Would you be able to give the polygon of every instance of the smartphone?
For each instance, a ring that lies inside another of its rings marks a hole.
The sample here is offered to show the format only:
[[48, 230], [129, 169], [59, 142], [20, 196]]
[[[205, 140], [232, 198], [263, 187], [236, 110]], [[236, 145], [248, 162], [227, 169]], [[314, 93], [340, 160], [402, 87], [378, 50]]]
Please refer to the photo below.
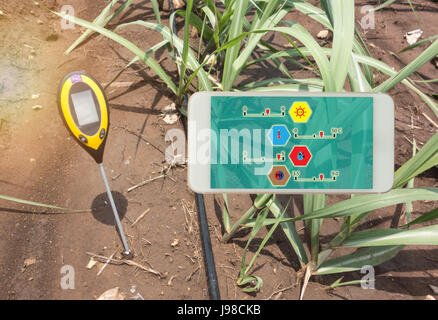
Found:
[[285, 194], [324, 193], [379, 193], [389, 191], [393, 185], [394, 167], [394, 102], [388, 94], [362, 93], [298, 93], [276, 92], [253, 93], [229, 92], [198, 92], [191, 96], [188, 105], [188, 182], [191, 189], [198, 193], [274, 193]]

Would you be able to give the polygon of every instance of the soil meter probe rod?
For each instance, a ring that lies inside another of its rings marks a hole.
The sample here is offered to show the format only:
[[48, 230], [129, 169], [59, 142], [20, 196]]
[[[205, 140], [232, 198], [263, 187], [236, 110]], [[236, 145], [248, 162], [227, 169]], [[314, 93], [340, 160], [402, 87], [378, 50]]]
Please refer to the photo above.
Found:
[[127, 255], [131, 254], [130, 253], [130, 250], [128, 245], [126, 239], [124, 232], [115, 203], [107, 180], [103, 165], [104, 164], [100, 163], [99, 166], [102, 176], [106, 189], [108, 197], [109, 198], [112, 209], [114, 216], [121, 238], [124, 248], [125, 252], [123, 252]]
[[87, 151], [99, 166], [105, 185], [107, 193], [112, 209], [119, 233], [123, 244], [125, 254], [129, 256], [130, 252], [120, 220], [102, 163], [105, 145], [108, 135], [110, 123], [108, 101], [103, 89], [97, 80], [83, 71], [74, 71], [65, 76], [59, 86], [57, 97], [58, 109], [65, 125], [80, 146]]

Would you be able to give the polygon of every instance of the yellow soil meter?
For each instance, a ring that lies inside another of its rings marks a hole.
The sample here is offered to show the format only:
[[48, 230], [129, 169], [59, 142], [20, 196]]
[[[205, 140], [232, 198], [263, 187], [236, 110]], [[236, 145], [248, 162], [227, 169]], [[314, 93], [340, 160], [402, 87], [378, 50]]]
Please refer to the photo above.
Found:
[[84, 72], [78, 71], [69, 74], [62, 80], [58, 92], [58, 107], [65, 124], [75, 139], [94, 159], [98, 163], [104, 182], [124, 248], [126, 255], [130, 254], [130, 252], [120, 220], [102, 164], [104, 149], [109, 129], [109, 117], [108, 102], [103, 89], [97, 81], [92, 77]]

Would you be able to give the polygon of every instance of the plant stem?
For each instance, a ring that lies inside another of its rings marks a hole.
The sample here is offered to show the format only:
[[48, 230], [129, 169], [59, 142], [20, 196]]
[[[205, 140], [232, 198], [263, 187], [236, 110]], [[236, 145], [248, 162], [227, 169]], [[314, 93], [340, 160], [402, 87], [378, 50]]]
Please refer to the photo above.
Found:
[[246, 223], [254, 214], [256, 211], [264, 207], [268, 201], [272, 198], [272, 194], [265, 195], [267, 194], [261, 194], [263, 195], [258, 195], [254, 202], [254, 203], [250, 209], [242, 216], [240, 218], [231, 228], [230, 231], [223, 235], [221, 241], [225, 243], [226, 242], [228, 242], [231, 238], [237, 231], [241, 225]]

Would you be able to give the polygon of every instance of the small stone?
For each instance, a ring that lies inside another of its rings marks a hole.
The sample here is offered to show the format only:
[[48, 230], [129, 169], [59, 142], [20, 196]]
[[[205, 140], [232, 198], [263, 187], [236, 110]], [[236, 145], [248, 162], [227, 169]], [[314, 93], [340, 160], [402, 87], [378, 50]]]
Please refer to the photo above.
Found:
[[424, 300], [437, 300], [431, 295], [427, 295]]
[[179, 9], [185, 6], [185, 4], [183, 0], [172, 0], [175, 11], [177, 9]]
[[172, 247], [176, 247], [179, 243], [179, 239], [174, 239], [172, 243], [171, 244]]
[[91, 257], [86, 267], [88, 269], [92, 269], [97, 263], [97, 261], [92, 258]]
[[317, 38], [321, 39], [325, 39], [329, 37], [329, 30], [322, 30], [317, 34]]
[[36, 105], [31, 108], [34, 110], [41, 110], [43, 107], [40, 105]]
[[171, 103], [171, 104], [165, 107], [164, 110], [163, 114], [164, 116], [163, 120], [168, 124], [173, 124], [177, 122], [179, 118], [179, 114], [177, 109], [175, 103]]
[[209, 65], [217, 64], [216, 63], [216, 55], [212, 54], [209, 58], [206, 64]]
[[24, 264], [24, 266], [25, 268], [36, 263], [36, 258], [32, 258], [34, 257], [25, 259]]
[[416, 43], [421, 37], [423, 33], [424, 32], [420, 29], [418, 29], [406, 33], [404, 36], [404, 37], [410, 46]]

